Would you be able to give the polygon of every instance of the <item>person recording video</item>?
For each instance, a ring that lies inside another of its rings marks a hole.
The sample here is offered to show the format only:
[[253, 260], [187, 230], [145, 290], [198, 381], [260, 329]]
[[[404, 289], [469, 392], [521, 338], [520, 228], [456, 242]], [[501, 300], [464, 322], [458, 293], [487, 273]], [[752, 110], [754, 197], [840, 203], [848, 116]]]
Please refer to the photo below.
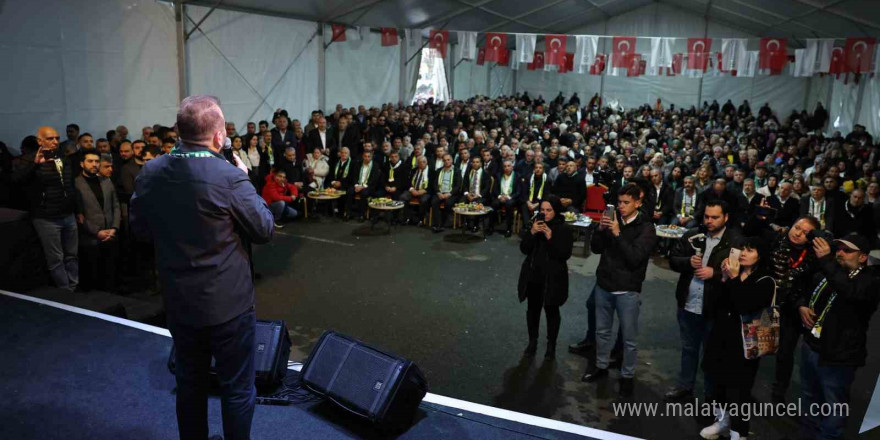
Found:
[[566, 261], [571, 257], [574, 236], [562, 217], [563, 207], [558, 197], [549, 194], [540, 204], [539, 211], [530, 229], [522, 234], [520, 249], [526, 257], [522, 264], [518, 284], [518, 294], [520, 303], [528, 299], [527, 322], [529, 341], [524, 353], [525, 357], [536, 354], [541, 310], [543, 306], [547, 319], [547, 343], [545, 359], [551, 359], [555, 357], [556, 342], [561, 322], [559, 307], [565, 303], [568, 297], [568, 270]]
[[216, 360], [215, 370], [220, 381], [224, 437], [228, 439], [249, 439], [255, 401], [255, 320], [253, 275], [246, 242], [265, 243], [272, 239], [274, 231], [273, 216], [265, 202], [255, 191], [246, 171], [228, 163], [222, 152], [227, 140], [224, 116], [217, 98], [205, 95], [193, 95], [182, 100], [177, 116], [180, 142], [172, 151], [145, 164], [136, 181], [130, 204], [130, 221], [132, 232], [155, 243], [159, 271], [167, 312], [167, 321], [176, 349], [177, 406], [178, 430], [181, 439], [208, 439], [207, 402], [211, 357]]

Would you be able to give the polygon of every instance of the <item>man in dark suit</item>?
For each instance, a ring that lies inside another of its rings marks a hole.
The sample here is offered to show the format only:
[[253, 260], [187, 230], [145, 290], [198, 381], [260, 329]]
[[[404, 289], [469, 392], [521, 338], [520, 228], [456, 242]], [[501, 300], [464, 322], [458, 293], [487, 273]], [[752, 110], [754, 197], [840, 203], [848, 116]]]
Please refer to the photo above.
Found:
[[784, 181], [779, 184], [779, 188], [774, 196], [771, 196], [768, 202], [770, 207], [776, 209], [776, 217], [772, 222], [771, 226], [778, 231], [783, 231], [788, 229], [798, 217], [799, 209], [799, 201], [792, 196], [793, 192], [793, 187], [792, 183], [788, 181]]
[[[350, 157], [350, 153], [348, 147], [344, 147], [340, 150], [339, 157], [335, 164], [330, 165], [330, 170], [324, 181], [325, 187], [341, 191], [347, 191], [352, 184], [352, 180], [356, 174], [351, 174], [355, 167], [353, 161]], [[330, 205], [331, 213], [335, 212], [341, 217], [348, 219], [345, 215], [348, 210], [348, 198], [342, 199], [343, 205], [340, 210], [339, 201], [331, 201]]]
[[[695, 188], [695, 177], [690, 175], [683, 178], [683, 186], [677, 189], [675, 193], [675, 197], [673, 203], [673, 219], [671, 224], [688, 228], [696, 226], [697, 222], [695, 218], [696, 204], [696, 200], [698, 195]], [[754, 185], [751, 186], [754, 190]]]
[[[342, 116], [337, 125], [330, 130], [334, 143], [330, 148], [338, 153], [343, 147], [349, 148], [350, 154], [360, 158], [362, 151], [360, 144], [360, 138], [357, 127], [352, 125], [348, 116]], [[336, 153], [332, 156], [328, 156], [331, 162], [336, 162]]]
[[810, 187], [810, 196], [801, 198], [799, 202], [799, 216], [810, 215], [819, 220], [821, 230], [831, 233], [835, 230], [835, 219], [838, 211], [835, 203], [826, 197], [826, 190], [824, 186], [820, 185], [815, 185]]
[[279, 162], [283, 156], [286, 148], [294, 146], [295, 138], [293, 130], [289, 129], [289, 119], [284, 115], [279, 114], [275, 117], [274, 122], [276, 126], [271, 131], [271, 142], [274, 158], [274, 162]]
[[501, 171], [501, 167], [500, 160], [494, 157], [491, 150], [487, 149], [483, 149], [481, 152], [481, 160], [484, 171], [488, 173], [492, 177], [497, 178]]
[[504, 160], [501, 176], [499, 175], [493, 188], [491, 206], [495, 212], [501, 215], [501, 207], [505, 208], [504, 217], [504, 233], [505, 237], [509, 237], [512, 232], [513, 219], [515, 210], [519, 208], [521, 186], [518, 181], [518, 177], [513, 169], [514, 167], [512, 160]]
[[560, 173], [552, 187], [552, 192], [559, 197], [562, 204], [566, 211], [579, 213], [583, 206], [586, 196], [586, 185], [584, 179], [577, 169], [577, 163], [574, 161], [568, 161], [565, 166], [564, 172]]
[[754, 179], [747, 179], [743, 181], [743, 189], [741, 193], [737, 195], [738, 201], [735, 219], [730, 223], [742, 227], [748, 218], [753, 215], [756, 209], [761, 203], [763, 200], [764, 196], [756, 191], [755, 183]]
[[[482, 161], [478, 156], [471, 158], [471, 167], [465, 175], [462, 184], [463, 193], [461, 199], [462, 202], [469, 203], [484, 203], [488, 201], [492, 191], [492, 185], [493, 177], [486, 171], [482, 168]], [[471, 217], [466, 219], [466, 225], [475, 233], [478, 229], [475, 219]], [[488, 215], [482, 218], [483, 227], [487, 228]]]
[[117, 234], [120, 228], [121, 213], [118, 199], [113, 184], [109, 179], [99, 176], [98, 172], [100, 159], [96, 151], [89, 150], [82, 153], [81, 174], [75, 178], [77, 216], [79, 228], [80, 285], [86, 290], [97, 288], [113, 292], [116, 286], [116, 261], [118, 253], [119, 241]]
[[389, 155], [389, 162], [383, 168], [383, 177], [382, 184], [385, 196], [394, 200], [399, 200], [401, 195], [409, 188], [409, 170], [405, 163], [400, 160], [400, 154], [396, 151], [392, 151]]
[[359, 221], [364, 221], [369, 197], [378, 197], [381, 192], [382, 171], [380, 165], [373, 162], [373, 156], [371, 151], [364, 151], [362, 154], [362, 160], [354, 165], [351, 184], [346, 194], [347, 202], [347, 212], [349, 218], [354, 218], [356, 214]]
[[305, 138], [306, 145], [308, 146], [308, 151], [314, 151], [315, 148], [320, 148], [325, 155], [332, 159], [337, 155], [337, 142], [334, 140], [332, 132], [327, 130], [326, 119], [322, 116], [318, 117], [316, 127], [310, 131], [308, 133]]
[[221, 384], [222, 417], [225, 439], [249, 440], [255, 404], [255, 335], [256, 329], [254, 289], [249, 243], [265, 243], [272, 239], [274, 230], [273, 217], [264, 200], [256, 193], [245, 168], [231, 165], [220, 152], [226, 141], [224, 117], [216, 97], [197, 95], [182, 100], [177, 117], [177, 126], [181, 141], [172, 153], [157, 157], [146, 164], [138, 177], [129, 212], [131, 228], [137, 236], [152, 239], [156, 247], [158, 266], [167, 313], [167, 322], [176, 348], [177, 410], [179, 436], [185, 439], [208, 439], [208, 396], [212, 356], [216, 361], [214, 369]]
[[713, 200], [722, 200], [726, 202], [729, 207], [738, 205], [738, 199], [735, 194], [728, 191], [726, 187], [726, 180], [722, 178], [717, 178], [711, 185], [698, 195], [697, 202], [697, 207], [695, 217], [697, 219], [703, 219], [704, 211], [708, 203]]
[[532, 175], [524, 176], [520, 182], [521, 206], [521, 217], [524, 225], [530, 220], [544, 198], [551, 193], [551, 186], [549, 179], [544, 171], [544, 164], [541, 162], [535, 162]]
[[682, 350], [680, 370], [676, 384], [666, 394], [666, 399], [677, 400], [692, 395], [699, 364], [701, 348], [707, 333], [707, 323], [711, 316], [716, 299], [720, 293], [722, 276], [721, 264], [729, 256], [731, 247], [738, 238], [735, 228], [727, 227], [731, 208], [723, 201], [712, 199], [706, 205], [702, 222], [705, 228], [705, 239], [702, 255], [698, 256], [688, 240], [700, 231], [695, 228], [690, 230], [673, 244], [669, 260], [671, 268], [680, 274], [676, 290], [677, 315], [682, 341]]
[[447, 154], [442, 157], [444, 166], [430, 174], [431, 178], [430, 185], [432, 197], [431, 199], [432, 215], [432, 228], [433, 232], [438, 233], [443, 231], [444, 212], [447, 216], [452, 213], [452, 210], [454, 205], [462, 193], [460, 192], [463, 180], [460, 174], [453, 168], [453, 159], [451, 155]]
[[652, 221], [656, 224], [669, 224], [673, 216], [673, 207], [675, 195], [670, 186], [664, 182], [662, 171], [658, 168], [653, 168], [650, 172], [651, 185], [646, 195], [646, 200], [649, 210], [652, 214]]
[[[431, 174], [429, 171], [427, 158], [423, 156], [417, 157], [416, 167], [409, 172], [409, 184], [407, 190], [401, 194], [400, 201], [408, 203], [412, 200], [419, 200], [419, 222], [423, 221], [428, 207], [431, 200], [430, 186]], [[406, 222], [410, 224], [414, 223], [409, 217]]]

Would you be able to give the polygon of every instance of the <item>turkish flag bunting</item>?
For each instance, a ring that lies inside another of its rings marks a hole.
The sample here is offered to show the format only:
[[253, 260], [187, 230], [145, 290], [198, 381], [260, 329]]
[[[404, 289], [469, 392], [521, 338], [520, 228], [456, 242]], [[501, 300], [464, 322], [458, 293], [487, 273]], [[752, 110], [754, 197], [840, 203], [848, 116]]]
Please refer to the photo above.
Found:
[[846, 73], [846, 69], [844, 53], [844, 48], [838, 47], [834, 47], [831, 52], [831, 58], [829, 70], [829, 74], [837, 74]]
[[331, 24], [332, 32], [331, 42], [342, 42], [346, 41], [346, 27], [347, 26], [343, 25]]
[[697, 70], [706, 71], [707, 69], [710, 57], [710, 52], [712, 40], [709, 38], [688, 38], [687, 43], [687, 51], [688, 55], [687, 64], [687, 69], [692, 70]]
[[636, 41], [636, 37], [613, 37], [612, 44], [612, 50], [613, 48], [611, 64], [613, 68], [628, 68], [631, 64], [635, 49]]
[[558, 73], [567, 73], [573, 71], [574, 53], [570, 52], [566, 52], [563, 56], [564, 57], [563, 64], [559, 66]]
[[396, 28], [381, 28], [381, 46], [394, 46], [398, 44], [398, 34]]
[[592, 75], [598, 75], [603, 73], [605, 69], [606, 65], [606, 54], [596, 54], [594, 62], [590, 67], [588, 72]]
[[483, 65], [485, 61], [486, 55], [486, 49], [483, 47], [479, 48], [478, 49], [476, 63], [476, 65]]
[[779, 74], [773, 72], [781, 72], [788, 60], [787, 51], [786, 39], [782, 38], [763, 38], [760, 40], [759, 61], [758, 69], [769, 69], [772, 74]]
[[499, 33], [486, 33], [486, 61], [493, 61], [498, 62], [502, 54], [507, 48], [507, 34]]
[[543, 69], [545, 64], [544, 52], [535, 51], [532, 62], [528, 64], [528, 70]]
[[636, 77], [642, 75], [642, 63], [641, 54], [633, 54], [629, 56], [630, 63], [627, 67], [627, 77]]
[[672, 60], [672, 68], [667, 68], [666, 75], [669, 76], [676, 76], [681, 74], [684, 54], [679, 53], [673, 55]]
[[440, 52], [442, 58], [446, 57], [447, 48], [447, 44], [449, 40], [449, 32], [446, 30], [431, 30], [429, 35], [430, 47]]
[[498, 66], [509, 66], [510, 62], [510, 50], [504, 48], [502, 52], [500, 53], [496, 62]]
[[552, 65], [563, 66], [565, 61], [566, 37], [565, 35], [554, 35], [546, 35], [545, 40], [545, 62]]
[[872, 60], [876, 39], [872, 37], [864, 37], [860, 38], [850, 37], [846, 39], [845, 54], [845, 72], [862, 73], [871, 71]]

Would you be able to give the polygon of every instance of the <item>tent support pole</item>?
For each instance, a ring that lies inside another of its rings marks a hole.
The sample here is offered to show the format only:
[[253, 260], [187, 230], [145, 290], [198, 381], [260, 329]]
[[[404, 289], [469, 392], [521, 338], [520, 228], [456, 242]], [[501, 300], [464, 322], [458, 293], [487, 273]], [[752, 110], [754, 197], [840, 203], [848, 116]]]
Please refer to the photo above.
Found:
[[186, 66], [186, 42], [185, 23], [184, 19], [185, 15], [185, 5], [179, 1], [174, 3], [175, 16], [176, 38], [177, 60], [178, 90], [178, 97], [181, 102], [187, 95]]
[[318, 29], [318, 33], [320, 37], [320, 46], [318, 49], [318, 58], [317, 62], [318, 74], [317, 78], [318, 82], [317, 86], [318, 90], [318, 109], [325, 109], [326, 99], [325, 59], [327, 45], [326, 36], [324, 30], [324, 23], [320, 22], [317, 23]]
[[869, 79], [866, 75], [862, 75], [859, 81], [858, 88], [856, 104], [853, 120], [853, 127], [859, 123], [861, 111], [863, 105], [866, 83]]
[[406, 76], [406, 51], [407, 43], [398, 39], [399, 53], [399, 82], [398, 86], [399, 100], [399, 104], [405, 104], [406, 88], [407, 79]]

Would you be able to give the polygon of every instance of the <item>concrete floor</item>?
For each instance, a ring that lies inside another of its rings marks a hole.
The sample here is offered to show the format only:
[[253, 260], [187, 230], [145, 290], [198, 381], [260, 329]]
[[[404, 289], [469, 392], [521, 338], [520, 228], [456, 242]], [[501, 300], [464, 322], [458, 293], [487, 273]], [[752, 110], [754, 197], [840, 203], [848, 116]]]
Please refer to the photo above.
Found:
[[[640, 317], [639, 352], [635, 396], [625, 400], [618, 397], [614, 371], [611, 380], [599, 385], [579, 382], [589, 360], [567, 353], [567, 345], [583, 338], [586, 327], [585, 302], [595, 282], [594, 274], [599, 256], [583, 257], [579, 246], [570, 262], [570, 298], [562, 308], [562, 323], [556, 362], [543, 362], [545, 328], [543, 318], [538, 357], [523, 360], [521, 353], [526, 344], [525, 305], [517, 302], [516, 281], [522, 259], [517, 239], [494, 235], [484, 242], [461, 244], [447, 242], [443, 237], [454, 233], [434, 234], [425, 228], [396, 227], [390, 235], [354, 236], [366, 224], [314, 218], [286, 225], [271, 243], [254, 249], [255, 264], [262, 277], [257, 286], [257, 312], [260, 319], [286, 319], [294, 346], [290, 359], [303, 360], [324, 329], [333, 329], [413, 360], [423, 370], [433, 393], [644, 438], [699, 438], [698, 431], [712, 420], [683, 417], [614, 417], [612, 402], [659, 402], [679, 370], [680, 345], [675, 314], [674, 289], [678, 274], [669, 270], [665, 260], [656, 256], [649, 266]], [[796, 438], [797, 420], [789, 418], [758, 418], [752, 421], [750, 439]], [[774, 358], [763, 360], [753, 395], [760, 401], [769, 401]], [[792, 389], [798, 390], [796, 371]], [[703, 397], [700, 384], [696, 395]]]

